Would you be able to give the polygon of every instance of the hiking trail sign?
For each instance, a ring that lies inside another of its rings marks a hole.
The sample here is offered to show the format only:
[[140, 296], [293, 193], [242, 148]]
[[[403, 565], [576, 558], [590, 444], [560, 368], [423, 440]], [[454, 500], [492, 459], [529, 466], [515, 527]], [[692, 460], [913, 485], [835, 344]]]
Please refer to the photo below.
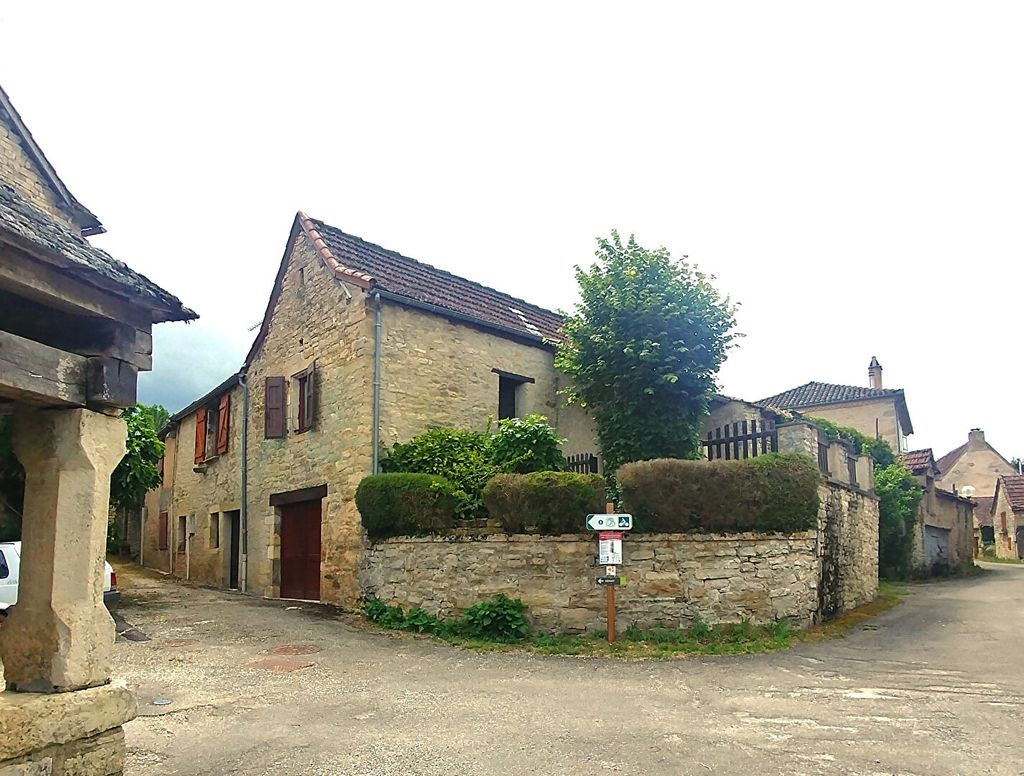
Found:
[[587, 529], [593, 531], [628, 531], [632, 529], [633, 525], [633, 520], [632, 515], [628, 514], [587, 514], [586, 525]]

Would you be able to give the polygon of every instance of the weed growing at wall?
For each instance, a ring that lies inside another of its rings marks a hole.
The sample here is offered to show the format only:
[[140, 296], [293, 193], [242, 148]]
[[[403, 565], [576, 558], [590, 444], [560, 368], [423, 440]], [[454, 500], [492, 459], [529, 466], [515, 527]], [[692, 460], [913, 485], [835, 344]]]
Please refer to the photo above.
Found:
[[422, 633], [429, 633], [444, 638], [467, 638], [509, 643], [521, 641], [529, 635], [529, 626], [525, 617], [525, 604], [519, 599], [511, 599], [502, 593], [466, 609], [458, 619], [442, 619], [429, 614], [419, 607], [412, 608], [406, 615], [400, 606], [389, 606], [373, 597], [364, 604], [364, 613], [368, 619], [384, 628]]
[[816, 463], [805, 455], [785, 453], [766, 455], [740, 461], [691, 461], [675, 459], [660, 459], [626, 464], [619, 469], [618, 478], [623, 495], [624, 507], [634, 515], [634, 532], [655, 533], [673, 533], [695, 531], [722, 533], [750, 531], [790, 533], [816, 528], [819, 505], [818, 487], [821, 481]]

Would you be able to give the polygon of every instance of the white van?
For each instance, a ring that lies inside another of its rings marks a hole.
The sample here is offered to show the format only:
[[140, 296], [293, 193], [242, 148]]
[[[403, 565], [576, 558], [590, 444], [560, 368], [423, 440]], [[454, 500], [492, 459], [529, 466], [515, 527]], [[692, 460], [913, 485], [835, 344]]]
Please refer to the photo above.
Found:
[[[6, 617], [7, 611], [16, 604], [18, 597], [18, 591], [21, 549], [21, 542], [12, 542], [8, 543], [0, 543], [0, 621]], [[109, 563], [104, 561], [104, 602], [108, 608], [114, 608], [120, 600], [120, 593], [117, 588], [117, 580], [116, 575]]]

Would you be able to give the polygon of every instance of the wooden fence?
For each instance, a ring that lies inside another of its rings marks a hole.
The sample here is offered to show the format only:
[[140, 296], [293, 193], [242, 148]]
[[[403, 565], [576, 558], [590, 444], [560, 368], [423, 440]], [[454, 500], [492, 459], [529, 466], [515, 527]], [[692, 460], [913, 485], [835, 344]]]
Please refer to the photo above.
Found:
[[744, 459], [778, 451], [778, 434], [774, 424], [768, 421], [762, 421], [760, 429], [756, 419], [752, 419], [725, 425], [707, 433], [707, 438], [701, 442], [708, 460], [729, 460]]
[[565, 461], [567, 470], [573, 472], [583, 474], [594, 474], [598, 473], [598, 457], [590, 453], [581, 453], [566, 457]]

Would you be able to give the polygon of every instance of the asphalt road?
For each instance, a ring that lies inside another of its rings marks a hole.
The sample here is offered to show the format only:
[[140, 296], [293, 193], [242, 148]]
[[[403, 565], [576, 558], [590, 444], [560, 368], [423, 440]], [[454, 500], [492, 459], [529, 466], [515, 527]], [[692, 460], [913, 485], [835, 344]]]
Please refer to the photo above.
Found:
[[477, 654], [420, 638], [379, 633], [316, 607], [292, 608], [232, 594], [179, 586], [165, 579], [120, 570], [124, 618], [150, 637], [150, 641], [117, 641], [114, 673], [138, 693], [141, 716], [127, 725], [128, 774], [424, 774], [758, 774], [920, 774], [1024, 774], [1024, 566], [992, 565], [978, 578], [913, 586], [902, 604], [840, 639], [798, 646], [789, 652], [754, 656], [634, 662], [518, 654]]

